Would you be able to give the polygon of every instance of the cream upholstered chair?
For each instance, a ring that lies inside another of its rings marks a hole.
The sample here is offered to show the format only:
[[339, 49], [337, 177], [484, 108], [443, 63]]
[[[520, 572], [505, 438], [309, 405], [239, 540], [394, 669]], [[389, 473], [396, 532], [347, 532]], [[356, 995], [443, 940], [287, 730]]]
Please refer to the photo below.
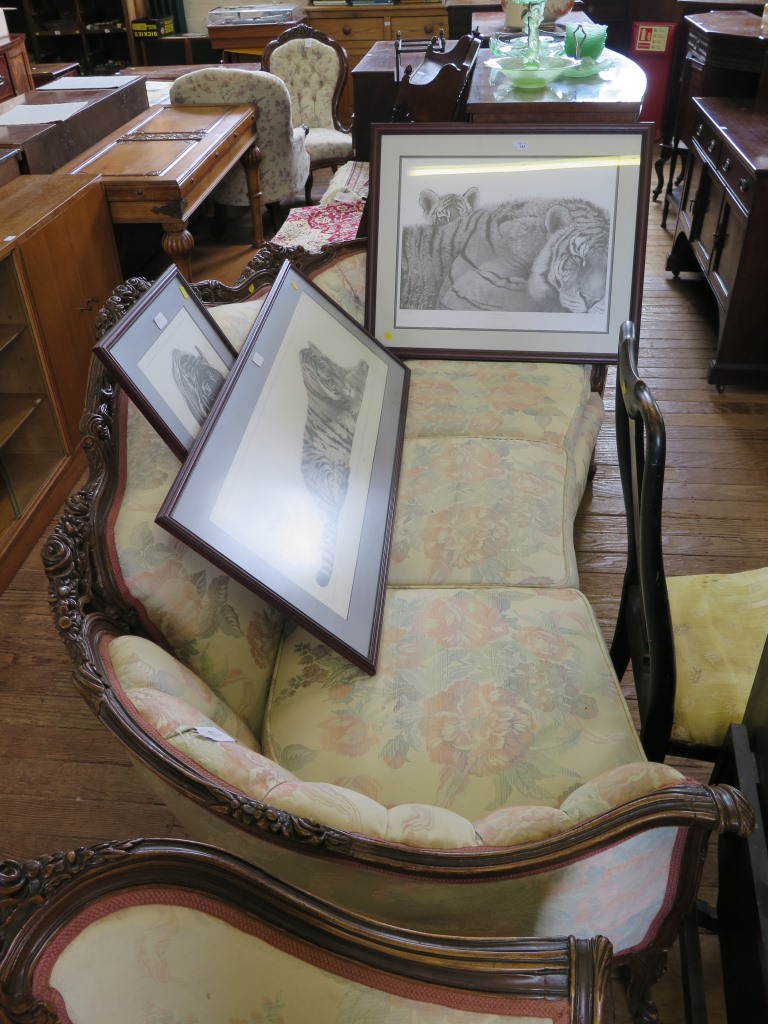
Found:
[[0, 949], [0, 1018], [4, 1021], [77, 1022], [81, 1024], [200, 1021], [212, 1024], [240, 1021], [265, 1024], [352, 1024], [418, 1021], [430, 1024], [481, 1024], [492, 1019], [500, 1024], [602, 1024], [611, 1018], [608, 988], [612, 948], [604, 937], [500, 940], [462, 939], [394, 929], [347, 914], [279, 882], [233, 855], [196, 843], [163, 839], [106, 843], [20, 862], [4, 861], [0, 875], [0, 907], [3, 911], [4, 941]]
[[[240, 70], [229, 66], [194, 71], [180, 77], [173, 83], [169, 95], [172, 105], [208, 105], [253, 103], [258, 109], [255, 155], [259, 157], [259, 173], [262, 208], [289, 198], [301, 191], [309, 173], [310, 158], [305, 145], [306, 129], [302, 126], [294, 127], [290, 95], [284, 83], [274, 75], [261, 71]], [[245, 169], [237, 164], [214, 190], [213, 199], [220, 208], [249, 206]], [[253, 225], [258, 244], [264, 240], [260, 225]]]
[[315, 28], [302, 24], [287, 30], [265, 47], [262, 56], [262, 68], [284, 81], [288, 89], [295, 114], [309, 129], [305, 142], [311, 163], [305, 186], [306, 203], [310, 202], [314, 170], [329, 166], [333, 171], [352, 157], [353, 146], [350, 129], [343, 128], [338, 118], [338, 104], [347, 74], [348, 64], [346, 52], [337, 42]]
[[628, 528], [628, 561], [611, 657], [620, 678], [631, 660], [638, 698], [642, 742], [648, 758], [662, 761], [668, 752], [713, 761], [725, 737], [730, 724], [742, 720], [768, 631], [768, 567], [739, 572], [667, 577], [664, 572], [662, 502], [666, 446], [665, 425], [658, 405], [637, 370], [638, 339], [632, 323], [622, 326], [616, 393], [616, 434]]

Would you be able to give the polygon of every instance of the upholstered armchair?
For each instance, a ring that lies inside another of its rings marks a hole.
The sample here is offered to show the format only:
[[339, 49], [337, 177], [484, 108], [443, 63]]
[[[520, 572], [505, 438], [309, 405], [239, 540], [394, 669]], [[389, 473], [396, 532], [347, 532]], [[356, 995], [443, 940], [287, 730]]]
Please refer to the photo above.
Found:
[[185, 1021], [290, 1024], [411, 1020], [434, 1024], [469, 1024], [492, 1019], [501, 1024], [609, 1024], [611, 949], [605, 938], [506, 939], [493, 942], [403, 931], [352, 916], [283, 884], [229, 853], [187, 841], [127, 840], [0, 864], [0, 1020], [88, 1024]]
[[647, 384], [637, 374], [638, 339], [632, 323], [623, 326], [619, 347], [616, 423], [617, 445], [628, 528], [628, 560], [611, 654], [619, 678], [631, 661], [641, 721], [641, 738], [648, 758], [663, 760], [668, 753], [708, 760], [715, 760], [731, 723], [742, 721], [768, 632], [768, 566], [738, 572], [667, 576], [664, 569], [662, 507], [666, 454], [666, 433], [662, 413]]
[[[461, 936], [606, 936], [629, 977], [628, 1001], [638, 1024], [655, 1020], [650, 990], [697, 890], [708, 833], [749, 832], [752, 811], [736, 789], [696, 785], [671, 766], [646, 761], [593, 611], [579, 587], [571, 531], [602, 417], [602, 401], [591, 389], [589, 368], [571, 364], [411, 360], [411, 385], [377, 674], [366, 675], [156, 525], [156, 513], [179, 469], [178, 461], [120, 388], [94, 365], [83, 429], [93, 477], [72, 500], [43, 553], [55, 622], [73, 659], [75, 686], [131, 757], [142, 777], [195, 839], [223, 848], [329, 903], [394, 926]], [[366, 267], [365, 246], [350, 242], [317, 254], [266, 247], [232, 289], [208, 281], [196, 289], [234, 345], [240, 345], [286, 255], [352, 315], [362, 316]], [[150, 284], [138, 279], [120, 287], [100, 315], [101, 330], [116, 323]]]
[[266, 46], [262, 54], [262, 68], [284, 80], [290, 94], [295, 116], [309, 128], [305, 142], [310, 158], [310, 170], [305, 183], [305, 202], [310, 203], [314, 170], [328, 166], [334, 170], [351, 158], [353, 147], [350, 129], [342, 126], [338, 118], [338, 104], [347, 74], [348, 62], [345, 50], [334, 40], [315, 28], [302, 24], [286, 31]]
[[[209, 105], [253, 103], [258, 109], [256, 139], [251, 158], [258, 160], [260, 196], [262, 208], [290, 198], [302, 190], [309, 173], [310, 159], [305, 143], [306, 132], [304, 126], [294, 127], [291, 99], [286, 87], [280, 79], [263, 71], [247, 71], [227, 66], [194, 71], [180, 77], [171, 86], [169, 97], [172, 104], [185, 105]], [[213, 192], [213, 198], [222, 215], [227, 206], [241, 207], [250, 205], [244, 168], [235, 166]], [[264, 242], [261, 223], [253, 227], [258, 243]]]

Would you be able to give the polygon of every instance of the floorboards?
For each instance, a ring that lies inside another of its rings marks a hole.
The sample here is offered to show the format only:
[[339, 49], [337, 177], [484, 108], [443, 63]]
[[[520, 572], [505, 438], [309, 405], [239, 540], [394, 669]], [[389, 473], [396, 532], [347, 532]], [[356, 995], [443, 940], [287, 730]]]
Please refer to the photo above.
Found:
[[[692, 275], [675, 280], [663, 268], [672, 235], [660, 227], [660, 206], [651, 202], [640, 345], [640, 369], [658, 399], [668, 427], [668, 469], [665, 488], [665, 552], [670, 574], [740, 570], [768, 564], [768, 537], [763, 510], [768, 506], [768, 394], [733, 387], [720, 394], [706, 383], [707, 367], [716, 345], [716, 311], [706, 285]], [[0, 599], [0, 854], [18, 859], [108, 839], [182, 834], [171, 813], [149, 796], [119, 747], [73, 690], [68, 657], [51, 623], [39, 553], [34, 551]], [[621, 587], [625, 550], [624, 517], [613, 433], [614, 372], [610, 370], [605, 393], [607, 414], [597, 447], [597, 474], [586, 494], [575, 526], [582, 587], [594, 605], [606, 639], [610, 642]], [[199, 229], [192, 273], [196, 280], [216, 277], [232, 284], [251, 254], [245, 227], [236, 225], [224, 245], [207, 245], [204, 228]], [[678, 959], [673, 949], [668, 972], [655, 989], [662, 1020], [668, 1024], [683, 1020]], [[716, 942], [705, 935], [703, 943], [711, 1024], [724, 1023]], [[703, 895], [710, 900], [715, 896], [715, 860], [711, 851], [704, 874]], [[705, 782], [709, 766], [677, 761], [689, 773]], [[619, 994], [615, 1016], [621, 1024], [628, 1020]], [[630, 674], [622, 683], [629, 702], [634, 701]]]

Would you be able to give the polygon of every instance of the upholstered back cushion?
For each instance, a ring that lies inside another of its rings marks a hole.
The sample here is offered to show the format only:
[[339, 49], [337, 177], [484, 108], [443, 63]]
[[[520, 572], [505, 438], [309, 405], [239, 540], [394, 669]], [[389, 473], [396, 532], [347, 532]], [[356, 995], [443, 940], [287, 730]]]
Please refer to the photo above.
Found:
[[285, 619], [274, 608], [246, 590], [155, 523], [157, 512], [177, 474], [179, 462], [132, 403], [121, 393], [117, 407], [121, 423], [120, 480], [107, 534], [112, 551], [113, 572], [128, 601], [138, 609], [148, 632], [171, 650], [183, 664], [191, 668], [257, 735]]
[[[259, 170], [263, 204], [287, 198], [303, 187], [309, 171], [309, 157], [304, 144], [304, 131], [294, 127], [290, 96], [284, 83], [274, 75], [261, 71], [243, 71], [224, 66], [191, 72], [178, 78], [172, 85], [169, 95], [172, 104], [191, 105], [251, 103], [258, 108], [256, 140], [262, 155]], [[224, 204], [247, 205], [244, 170], [237, 164], [216, 189], [216, 200]]]
[[479, 993], [403, 979], [355, 963], [308, 944], [212, 898], [170, 888], [146, 888], [95, 900], [60, 931], [36, 967], [33, 986], [35, 996], [53, 1003], [63, 1024], [72, 1020], [80, 1024], [133, 1024], [137, 1021], [220, 1024], [248, 1021], [252, 1024], [337, 1024], [341, 1022], [422, 1022], [426, 1024], [486, 1024], [491, 1019], [498, 1024], [568, 1024], [571, 1018], [567, 999]]
[[332, 101], [339, 74], [339, 58], [335, 49], [316, 39], [307, 38], [293, 40], [283, 43], [272, 51], [269, 58], [269, 71], [285, 82], [291, 97], [294, 117], [297, 123], [303, 123], [312, 128], [334, 128]]

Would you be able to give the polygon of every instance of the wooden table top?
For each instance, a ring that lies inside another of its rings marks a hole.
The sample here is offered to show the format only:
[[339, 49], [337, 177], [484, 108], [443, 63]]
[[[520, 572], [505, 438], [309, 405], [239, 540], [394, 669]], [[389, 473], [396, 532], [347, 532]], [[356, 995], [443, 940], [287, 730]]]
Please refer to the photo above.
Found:
[[254, 142], [256, 109], [248, 103], [234, 106], [164, 106], [152, 107], [61, 168], [59, 173], [87, 173], [102, 175], [113, 223], [184, 223], [225, 174]]
[[467, 115], [471, 121], [483, 123], [630, 123], [638, 120], [646, 87], [646, 75], [638, 64], [617, 52], [606, 49], [601, 60], [601, 68], [597, 74], [584, 78], [560, 78], [544, 89], [516, 89], [497, 67], [493, 67], [493, 55], [489, 49], [481, 49], [471, 80], [467, 102]]

